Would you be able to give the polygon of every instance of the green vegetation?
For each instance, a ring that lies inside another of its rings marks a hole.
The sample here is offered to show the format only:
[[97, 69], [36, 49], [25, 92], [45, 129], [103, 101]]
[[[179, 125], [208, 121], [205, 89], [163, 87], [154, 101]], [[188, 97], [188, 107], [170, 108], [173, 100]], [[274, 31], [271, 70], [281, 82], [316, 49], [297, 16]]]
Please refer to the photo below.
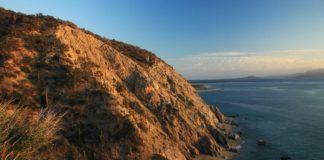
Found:
[[33, 117], [30, 115], [31, 111], [26, 109], [21, 108], [17, 109], [16, 106], [10, 106], [10, 103], [1, 103], [0, 106], [0, 159], [4, 160], [19, 159], [29, 159], [33, 156], [43, 147], [48, 147], [52, 141], [56, 139], [56, 133], [60, 128], [60, 121], [62, 117], [50, 111], [46, 110], [42, 111], [41, 114], [36, 117]]

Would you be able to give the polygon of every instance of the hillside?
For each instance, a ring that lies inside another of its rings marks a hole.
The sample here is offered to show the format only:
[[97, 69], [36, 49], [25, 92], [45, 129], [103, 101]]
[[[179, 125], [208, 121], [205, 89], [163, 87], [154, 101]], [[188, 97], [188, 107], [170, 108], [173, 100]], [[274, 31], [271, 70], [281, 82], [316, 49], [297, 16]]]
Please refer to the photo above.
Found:
[[216, 108], [208, 106], [197, 94], [194, 88], [179, 74], [170, 66], [150, 52], [141, 48], [117, 41], [104, 38], [83, 29], [79, 29], [72, 23], [41, 15], [25, 15], [0, 8], [0, 89], [1, 101], [14, 100], [15, 103], [36, 111], [46, 107], [61, 113], [66, 113], [62, 120], [63, 126], [58, 138], [51, 147], [40, 150], [35, 155], [35, 159], [87, 159], [192, 159], [202, 154], [220, 157], [226, 157], [231, 147], [230, 142], [227, 138], [230, 126], [228, 121]]

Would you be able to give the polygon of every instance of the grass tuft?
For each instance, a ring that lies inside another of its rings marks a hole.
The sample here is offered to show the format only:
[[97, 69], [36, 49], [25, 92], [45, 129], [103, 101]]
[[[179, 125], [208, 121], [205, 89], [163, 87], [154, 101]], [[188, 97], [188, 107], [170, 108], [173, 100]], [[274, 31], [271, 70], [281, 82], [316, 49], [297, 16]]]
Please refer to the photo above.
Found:
[[63, 115], [60, 116], [52, 111], [46, 109], [37, 114], [32, 115], [33, 111], [19, 107], [11, 105], [10, 101], [5, 103], [0, 103], [0, 159], [5, 160], [16, 160], [31, 159], [42, 147], [46, 147], [52, 144], [50, 143], [57, 138], [56, 134], [60, 129], [60, 121]]

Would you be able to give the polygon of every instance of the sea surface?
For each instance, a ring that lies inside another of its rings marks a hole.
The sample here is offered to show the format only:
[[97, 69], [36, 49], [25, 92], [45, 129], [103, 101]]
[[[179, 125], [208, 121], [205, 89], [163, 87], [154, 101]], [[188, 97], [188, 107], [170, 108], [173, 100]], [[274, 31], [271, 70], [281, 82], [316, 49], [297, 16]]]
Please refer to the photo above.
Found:
[[[219, 107], [222, 112], [226, 115], [238, 115], [237, 122], [242, 133], [242, 139], [244, 143], [235, 160], [279, 160], [282, 155], [288, 155], [293, 160], [324, 160], [324, 80], [313, 79], [303, 80], [295, 80], [281, 79], [279, 80], [267, 80], [245, 81], [239, 81], [219, 83], [208, 83], [207, 85], [224, 89], [220, 91], [199, 92], [200, 96], [208, 103]], [[265, 139], [268, 143], [264, 146], [257, 146], [257, 139]]]

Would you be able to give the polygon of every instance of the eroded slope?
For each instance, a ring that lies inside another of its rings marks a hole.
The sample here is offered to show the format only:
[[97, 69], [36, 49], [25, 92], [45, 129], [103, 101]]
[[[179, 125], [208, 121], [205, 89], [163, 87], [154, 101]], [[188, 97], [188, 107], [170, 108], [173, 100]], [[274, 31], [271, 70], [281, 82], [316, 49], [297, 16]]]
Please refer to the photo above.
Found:
[[43, 156], [62, 158], [69, 155], [77, 159], [83, 158], [98, 159], [148, 159], [152, 158], [181, 159], [191, 159], [200, 154], [222, 156], [228, 147], [225, 131], [219, 129], [225, 120], [222, 114], [216, 109], [210, 108], [196, 93], [195, 89], [180, 75], [171, 67], [150, 52], [118, 41], [105, 39], [84, 30], [78, 29], [75, 25], [44, 16], [28, 16], [7, 11], [2, 9], [1, 14], [1, 41], [0, 52], [1, 82], [0, 91], [2, 99], [15, 99], [17, 103], [37, 109], [44, 107], [50, 107], [62, 112], [69, 111], [64, 120], [64, 131], [60, 134], [61, 138], [52, 149], [43, 151]]

